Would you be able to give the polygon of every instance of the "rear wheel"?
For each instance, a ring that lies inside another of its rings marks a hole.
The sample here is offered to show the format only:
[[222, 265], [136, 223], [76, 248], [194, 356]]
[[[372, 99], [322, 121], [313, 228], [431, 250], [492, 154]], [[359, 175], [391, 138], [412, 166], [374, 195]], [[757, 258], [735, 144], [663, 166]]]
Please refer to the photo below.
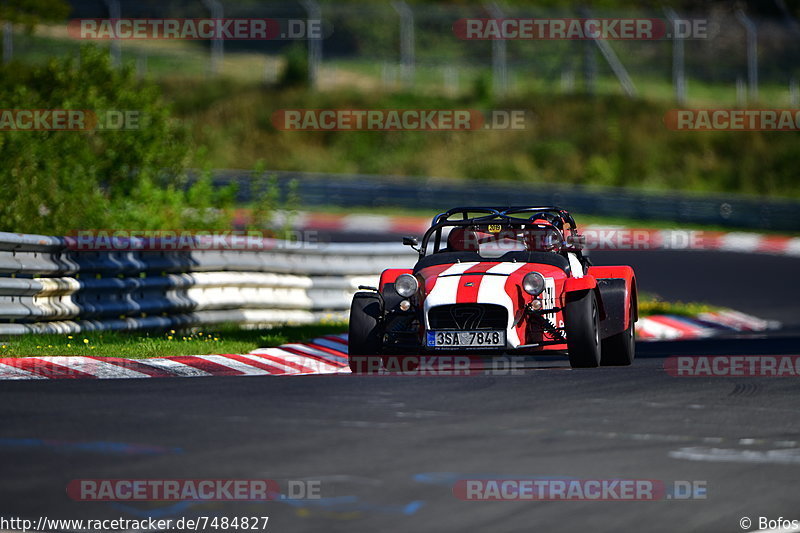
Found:
[[378, 371], [381, 367], [382, 332], [380, 326], [380, 320], [382, 313], [382, 299], [375, 293], [359, 292], [354, 296], [351, 306], [349, 320], [348, 351], [349, 366], [353, 373], [365, 373]]
[[568, 352], [570, 363], [573, 368], [590, 368], [599, 366], [601, 355], [601, 347], [599, 331], [599, 311], [594, 291], [589, 290], [568, 294], [564, 314], [565, 326], [567, 337]]
[[602, 341], [602, 353], [601, 364], [604, 366], [626, 366], [631, 365], [635, 357], [634, 306], [634, 301], [631, 301], [629, 308], [629, 326], [622, 332], [607, 338]]

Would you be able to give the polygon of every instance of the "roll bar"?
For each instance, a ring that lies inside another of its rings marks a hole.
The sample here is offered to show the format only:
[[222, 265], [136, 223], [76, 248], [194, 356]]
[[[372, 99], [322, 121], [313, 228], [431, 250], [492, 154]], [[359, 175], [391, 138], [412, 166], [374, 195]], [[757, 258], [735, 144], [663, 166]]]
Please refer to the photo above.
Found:
[[[431, 237], [435, 237], [433, 254], [438, 252], [441, 239], [442, 228], [450, 226], [455, 227], [494, 223], [505, 224], [531, 224], [530, 217], [524, 217], [516, 216], [544, 212], [551, 212], [560, 217], [565, 224], [569, 226], [570, 234], [574, 242], [580, 242], [574, 238], [579, 236], [575, 222], [569, 212], [557, 206], [525, 206], [493, 207], [457, 207], [436, 215], [433, 219], [431, 226], [424, 234], [419, 251], [420, 259], [426, 255], [427, 247]], [[461, 219], [451, 219], [457, 215], [461, 215]], [[471, 214], [479, 214], [482, 216], [468, 216]]]

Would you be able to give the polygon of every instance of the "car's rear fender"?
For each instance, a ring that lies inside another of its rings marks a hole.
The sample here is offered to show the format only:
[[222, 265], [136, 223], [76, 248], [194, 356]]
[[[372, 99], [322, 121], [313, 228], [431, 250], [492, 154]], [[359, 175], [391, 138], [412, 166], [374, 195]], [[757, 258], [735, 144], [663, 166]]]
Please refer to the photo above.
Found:
[[588, 274], [595, 278], [606, 313], [606, 318], [601, 324], [601, 336], [605, 337], [619, 333], [630, 327], [630, 318], [632, 313], [635, 322], [638, 318], [638, 299], [635, 274], [630, 266], [597, 266], [589, 268]]

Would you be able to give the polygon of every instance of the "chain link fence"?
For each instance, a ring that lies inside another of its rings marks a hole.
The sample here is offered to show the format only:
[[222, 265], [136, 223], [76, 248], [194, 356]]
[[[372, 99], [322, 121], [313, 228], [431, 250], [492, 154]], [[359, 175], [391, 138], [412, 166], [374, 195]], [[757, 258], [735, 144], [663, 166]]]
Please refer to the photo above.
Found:
[[[777, 106], [798, 106], [800, 26], [793, 18], [757, 18], [733, 9], [679, 14], [667, 9], [612, 11], [608, 10], [511, 8], [494, 3], [445, 5], [405, 3], [401, 0], [369, 3], [300, 1], [296, 2], [271, 2], [208, 0], [135, 1], [131, 0], [73, 0], [70, 18], [264, 18], [304, 20], [319, 17], [328, 30], [321, 39], [155, 41], [137, 40], [100, 41], [98, 45], [107, 47], [116, 63], [131, 65], [143, 76], [166, 77], [200, 77], [219, 76], [274, 83], [280, 78], [288, 52], [295, 48], [307, 55], [310, 81], [320, 89], [343, 87], [456, 95], [486, 90], [500, 96], [532, 92], [622, 94], [646, 98], [698, 103], [766, 103]], [[688, 38], [665, 38], [649, 40], [467, 40], [457, 37], [453, 24], [464, 18], [570, 19], [575, 18], [660, 19], [670, 31], [675, 28], [674, 21], [700, 21], [705, 33]], [[31, 63], [70, 53], [78, 58], [81, 41], [69, 38], [65, 23], [41, 26], [32, 34], [8, 24], [4, 25], [3, 56], [5, 62], [15, 58]]]

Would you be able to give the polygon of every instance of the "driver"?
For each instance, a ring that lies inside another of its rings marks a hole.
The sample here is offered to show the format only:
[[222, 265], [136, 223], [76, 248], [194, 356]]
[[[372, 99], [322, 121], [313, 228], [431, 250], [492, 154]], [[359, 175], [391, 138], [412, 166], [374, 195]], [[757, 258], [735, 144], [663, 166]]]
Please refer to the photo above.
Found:
[[[528, 242], [529, 250], [561, 253], [562, 251], [566, 252], [566, 256], [569, 261], [572, 272], [575, 277], [583, 277], [586, 266], [583, 256], [571, 248], [565, 248], [564, 236], [563, 232], [565, 228], [563, 219], [559, 216], [548, 212], [539, 212], [530, 217], [531, 222], [536, 225], [531, 231], [532, 237], [526, 240]], [[571, 229], [568, 224], [566, 229]]]
[[525, 232], [525, 241], [528, 251], [553, 252], [558, 253], [562, 250], [563, 244], [563, 239], [560, 232], [554, 227], [549, 224], [537, 222], [538, 227], [531, 228]]
[[535, 214], [528, 219], [535, 225], [526, 232], [526, 244], [529, 251], [555, 252], [557, 253], [561, 251], [563, 246], [563, 222], [560, 217], [548, 212], [541, 212]]
[[530, 220], [535, 223], [539, 223], [548, 224], [553, 226], [562, 233], [564, 229], [563, 221], [561, 217], [550, 212], [540, 212], [531, 216]]

